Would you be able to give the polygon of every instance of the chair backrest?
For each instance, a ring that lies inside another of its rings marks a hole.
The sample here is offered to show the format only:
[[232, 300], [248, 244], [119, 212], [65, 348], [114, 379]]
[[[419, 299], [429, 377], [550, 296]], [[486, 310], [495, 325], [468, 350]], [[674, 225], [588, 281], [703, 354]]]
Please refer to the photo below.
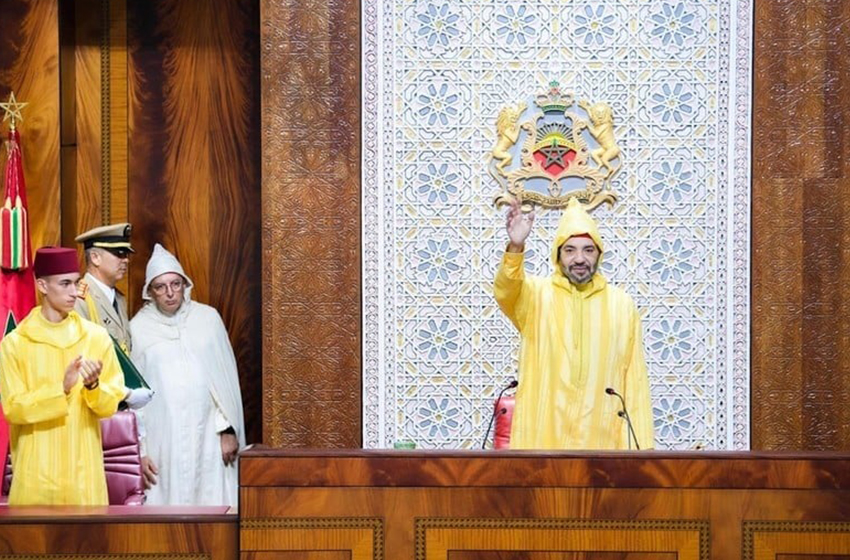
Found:
[[119, 412], [108, 418], [101, 420], [104, 465], [110, 505], [142, 505], [144, 501], [144, 491], [138, 432], [136, 416], [132, 411], [124, 410]]
[[12, 466], [10, 450], [9, 446], [7, 446], [5, 460], [5, 469], [3, 478], [2, 483], [2, 487], [0, 487], [0, 495], [4, 496], [8, 496], [10, 489], [11, 485], [12, 473]]
[[[503, 396], [498, 402], [494, 403], [495, 419], [494, 440], [493, 449], [507, 449], [510, 447], [511, 425], [515, 402], [515, 396]], [[498, 412], [504, 409], [505, 413]]]
[[[120, 411], [111, 417], [101, 421], [101, 426], [105, 474], [110, 505], [142, 505], [145, 498], [141, 465], [140, 450], [136, 417], [131, 411]], [[6, 451], [6, 468], [2, 483], [2, 497], [7, 497], [11, 488], [12, 474], [12, 465], [10, 452]]]

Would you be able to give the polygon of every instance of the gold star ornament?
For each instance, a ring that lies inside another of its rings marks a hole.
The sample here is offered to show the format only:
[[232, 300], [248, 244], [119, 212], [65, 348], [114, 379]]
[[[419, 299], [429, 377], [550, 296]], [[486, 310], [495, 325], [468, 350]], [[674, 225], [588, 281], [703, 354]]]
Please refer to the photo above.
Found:
[[0, 107], [5, 111], [3, 122], [10, 120], [10, 130], [16, 130], [16, 123], [23, 120], [21, 111], [29, 104], [25, 102], [18, 102], [15, 97], [14, 92], [11, 92], [8, 101], [5, 103], [0, 103]]

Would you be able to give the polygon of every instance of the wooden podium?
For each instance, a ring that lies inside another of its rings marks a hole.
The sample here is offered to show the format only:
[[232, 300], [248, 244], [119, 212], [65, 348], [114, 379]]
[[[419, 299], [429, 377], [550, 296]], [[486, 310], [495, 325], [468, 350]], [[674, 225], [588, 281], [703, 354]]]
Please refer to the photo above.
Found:
[[95, 507], [57, 506], [1, 506], [0, 511], [0, 559], [5, 560], [235, 560], [238, 555], [238, 530], [237, 515], [228, 512], [229, 507], [188, 507], [124, 506]]
[[850, 456], [829, 454], [704, 452], [556, 453], [545, 452], [313, 451], [252, 450], [241, 456], [240, 542], [241, 560], [375, 560], [562, 560], [566, 559], [701, 560], [762, 559], [803, 560], [850, 559]]

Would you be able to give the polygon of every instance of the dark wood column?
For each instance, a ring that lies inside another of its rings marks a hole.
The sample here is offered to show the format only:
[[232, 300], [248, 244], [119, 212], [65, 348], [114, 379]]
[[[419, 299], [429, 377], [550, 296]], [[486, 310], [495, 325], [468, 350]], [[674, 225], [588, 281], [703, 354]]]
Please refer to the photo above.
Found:
[[756, 0], [754, 72], [752, 255], [752, 448], [762, 449], [850, 450], [850, 303], [850, 213], [848, 152], [850, 139], [850, 4], [840, 0]]
[[360, 257], [360, 4], [355, 0], [261, 0], [263, 265], [263, 413], [264, 441], [269, 445], [291, 447], [357, 447], [361, 446]]

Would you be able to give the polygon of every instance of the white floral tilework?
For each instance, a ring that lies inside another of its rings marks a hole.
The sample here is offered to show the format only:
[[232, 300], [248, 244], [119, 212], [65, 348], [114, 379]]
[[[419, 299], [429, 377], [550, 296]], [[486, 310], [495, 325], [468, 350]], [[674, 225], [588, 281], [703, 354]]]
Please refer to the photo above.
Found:
[[[578, 99], [607, 102], [613, 109], [623, 165], [613, 184], [619, 203], [596, 211], [607, 246], [601, 269], [635, 298], [643, 318], [644, 343], [651, 379], [657, 448], [748, 448], [748, 316], [748, 299], [732, 289], [748, 283], [749, 188], [748, 153], [749, 100], [750, 4], [742, 0], [521, 1], [403, 0], [363, 0], [363, 49], [364, 121], [363, 250], [364, 447], [391, 447], [395, 441], [411, 440], [423, 448], [480, 448], [495, 396], [516, 374], [518, 335], [496, 306], [490, 286], [505, 245], [504, 216], [491, 203], [499, 188], [486, 173], [486, 163], [495, 139], [495, 118], [503, 106], [529, 100], [555, 80]], [[550, 274], [549, 246], [559, 213], [541, 212], [526, 254], [528, 272]]]

